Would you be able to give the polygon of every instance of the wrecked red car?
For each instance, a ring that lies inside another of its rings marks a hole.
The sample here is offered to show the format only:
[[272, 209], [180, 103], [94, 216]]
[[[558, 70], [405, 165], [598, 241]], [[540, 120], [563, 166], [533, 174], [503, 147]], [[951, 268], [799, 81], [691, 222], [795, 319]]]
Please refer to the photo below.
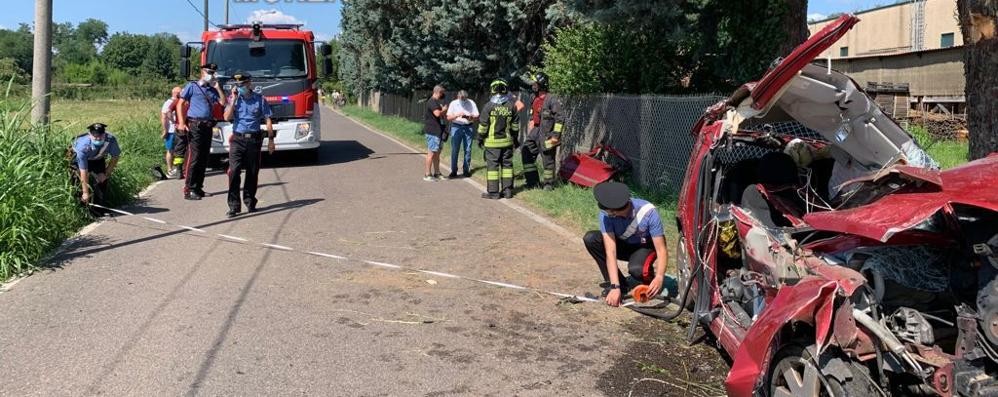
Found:
[[998, 395], [998, 211], [998, 154], [943, 172], [902, 127], [885, 115], [851, 78], [812, 61], [859, 20], [847, 14], [807, 40], [757, 82], [744, 85], [728, 99], [709, 108], [694, 130], [696, 140], [680, 194], [677, 219], [680, 234], [676, 256], [683, 303], [693, 311], [693, 325], [705, 328], [733, 360], [725, 385], [730, 396]]

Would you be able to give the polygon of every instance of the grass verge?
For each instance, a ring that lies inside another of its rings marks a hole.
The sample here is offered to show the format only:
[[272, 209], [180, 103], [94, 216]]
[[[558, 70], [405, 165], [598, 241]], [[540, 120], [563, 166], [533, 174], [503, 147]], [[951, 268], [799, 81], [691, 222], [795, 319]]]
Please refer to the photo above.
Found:
[[908, 129], [919, 145], [924, 148], [929, 155], [939, 163], [941, 168], [945, 169], [957, 166], [967, 162], [969, 150], [969, 143], [955, 140], [940, 139], [932, 136], [925, 127], [918, 125], [911, 125]]
[[[515, 196], [532, 208], [552, 218], [564, 226], [582, 235], [587, 230], [598, 229], [597, 218], [599, 211], [590, 190], [563, 182], [552, 191], [534, 190], [522, 191]], [[398, 117], [386, 116], [365, 108], [349, 104], [341, 109], [345, 114], [416, 148], [425, 148], [425, 139], [421, 131], [422, 124]], [[651, 201], [658, 208], [666, 230], [667, 243], [672, 247], [676, 234], [676, 229], [674, 220], [676, 203], [674, 195], [654, 192], [642, 189], [631, 183], [630, 185], [635, 196]], [[484, 184], [484, 161], [481, 157], [481, 150], [474, 146], [473, 151], [472, 169], [476, 171], [473, 177]], [[515, 186], [523, 186], [521, 157], [514, 155]], [[451, 150], [449, 142], [445, 144], [440, 158], [445, 165], [449, 163]]]
[[138, 192], [154, 180], [150, 168], [162, 161], [163, 149], [159, 134], [157, 101], [97, 101], [84, 103], [58, 100], [52, 103], [52, 124], [45, 126], [32, 126], [30, 122], [30, 102], [16, 98], [4, 97], [0, 99], [0, 140], [4, 146], [0, 153], [0, 282], [33, 271], [43, 257], [92, 219], [75, 194], [77, 190], [71, 183], [66, 152], [75, 136], [85, 132], [85, 126], [98, 121], [108, 124], [109, 131], [117, 137], [123, 153], [111, 183], [110, 202], [116, 206], [134, 200]]

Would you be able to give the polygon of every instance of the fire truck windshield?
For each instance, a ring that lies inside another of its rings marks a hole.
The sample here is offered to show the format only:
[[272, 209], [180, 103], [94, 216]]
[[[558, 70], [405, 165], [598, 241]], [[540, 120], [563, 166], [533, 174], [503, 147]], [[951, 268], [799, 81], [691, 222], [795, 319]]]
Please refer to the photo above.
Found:
[[209, 41], [207, 47], [207, 61], [218, 65], [218, 73], [224, 77], [231, 76], [238, 71], [246, 72], [257, 78], [302, 78], [307, 76], [307, 58], [304, 42], [299, 40], [264, 40], [257, 42], [250, 40], [238, 39], [240, 40]]

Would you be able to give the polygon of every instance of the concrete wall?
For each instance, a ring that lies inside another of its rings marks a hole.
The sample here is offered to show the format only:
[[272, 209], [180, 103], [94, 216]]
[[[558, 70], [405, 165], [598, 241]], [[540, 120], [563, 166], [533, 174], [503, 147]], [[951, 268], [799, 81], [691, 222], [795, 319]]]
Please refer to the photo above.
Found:
[[955, 0], [927, 0], [925, 7], [925, 24], [924, 39], [925, 49], [935, 49], [940, 48], [940, 40], [943, 33], [954, 33], [954, 46], [961, 46], [963, 43], [962, 35], [960, 30]]
[[[860, 18], [860, 22], [835, 44], [819, 57], [836, 59], [840, 58], [840, 47], [849, 46], [848, 57], [859, 57], [877, 54], [893, 54], [912, 51], [912, 16], [916, 9], [915, 1], [906, 1], [898, 4], [855, 13]], [[956, 16], [956, 0], [924, 0], [924, 11], [923, 50], [940, 49], [940, 38], [943, 33], [954, 33], [954, 46], [960, 46], [963, 42]], [[834, 21], [829, 20], [809, 24], [809, 29], [812, 34]]]
[[964, 96], [965, 81], [962, 56], [963, 47], [935, 50], [895, 55], [833, 60], [832, 68], [848, 75], [864, 88], [868, 82], [910, 83], [911, 97], [934, 96]]

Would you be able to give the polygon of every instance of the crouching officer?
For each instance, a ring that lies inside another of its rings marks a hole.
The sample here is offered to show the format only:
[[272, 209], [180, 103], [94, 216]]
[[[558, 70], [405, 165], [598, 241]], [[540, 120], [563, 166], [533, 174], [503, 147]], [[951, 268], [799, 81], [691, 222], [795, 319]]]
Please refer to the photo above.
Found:
[[[87, 127], [89, 132], [76, 137], [72, 146], [74, 160], [72, 167], [78, 176], [82, 192], [81, 198], [84, 203], [89, 203], [93, 202], [97, 204], [106, 205], [109, 184], [110, 178], [117, 164], [120, 153], [120, 148], [116, 139], [112, 134], [106, 132], [106, 125], [101, 123], [94, 123]], [[90, 174], [94, 174], [96, 192], [92, 192], [90, 184]]]
[[[528, 134], [521, 153], [523, 163], [526, 188], [535, 188], [542, 182], [545, 190], [552, 190], [554, 182], [557, 148], [560, 144], [564, 121], [564, 116], [560, 101], [548, 93], [549, 77], [544, 73], [539, 73], [532, 77], [531, 87], [535, 94], [530, 110], [530, 119], [528, 123]], [[543, 181], [539, 178], [536, 162], [538, 156], [541, 157], [543, 172]]]
[[482, 117], [477, 130], [479, 147], [483, 149], [487, 167], [487, 193], [483, 193], [482, 197], [490, 199], [507, 198], [512, 198], [513, 176], [513, 152], [519, 132], [519, 116], [514, 106], [513, 99], [508, 93], [508, 86], [506, 81], [499, 79], [490, 83], [490, 92], [492, 96], [480, 113]]
[[246, 175], [242, 198], [248, 212], [255, 212], [257, 203], [256, 194], [263, 136], [261, 124], [266, 123], [268, 143], [268, 152], [272, 154], [275, 150], [274, 133], [271, 117], [271, 110], [263, 95], [253, 92], [251, 77], [248, 73], [238, 72], [233, 76], [234, 85], [223, 117], [228, 121], [232, 121], [232, 133], [229, 138], [228, 183], [228, 217], [233, 217], [241, 212], [240, 199], [240, 172], [245, 169]]
[[[666, 245], [661, 219], [654, 205], [644, 200], [632, 198], [627, 185], [617, 182], [604, 182], [594, 187], [594, 195], [601, 210], [599, 217], [600, 231], [589, 231], [584, 237], [584, 243], [588, 251], [595, 261], [602, 275], [606, 304], [617, 307], [620, 303], [622, 294], [641, 284], [648, 284], [650, 297], [657, 295], [662, 291], [666, 267], [667, 256]], [[630, 277], [626, 280], [617, 265], [617, 259], [627, 260]]]

